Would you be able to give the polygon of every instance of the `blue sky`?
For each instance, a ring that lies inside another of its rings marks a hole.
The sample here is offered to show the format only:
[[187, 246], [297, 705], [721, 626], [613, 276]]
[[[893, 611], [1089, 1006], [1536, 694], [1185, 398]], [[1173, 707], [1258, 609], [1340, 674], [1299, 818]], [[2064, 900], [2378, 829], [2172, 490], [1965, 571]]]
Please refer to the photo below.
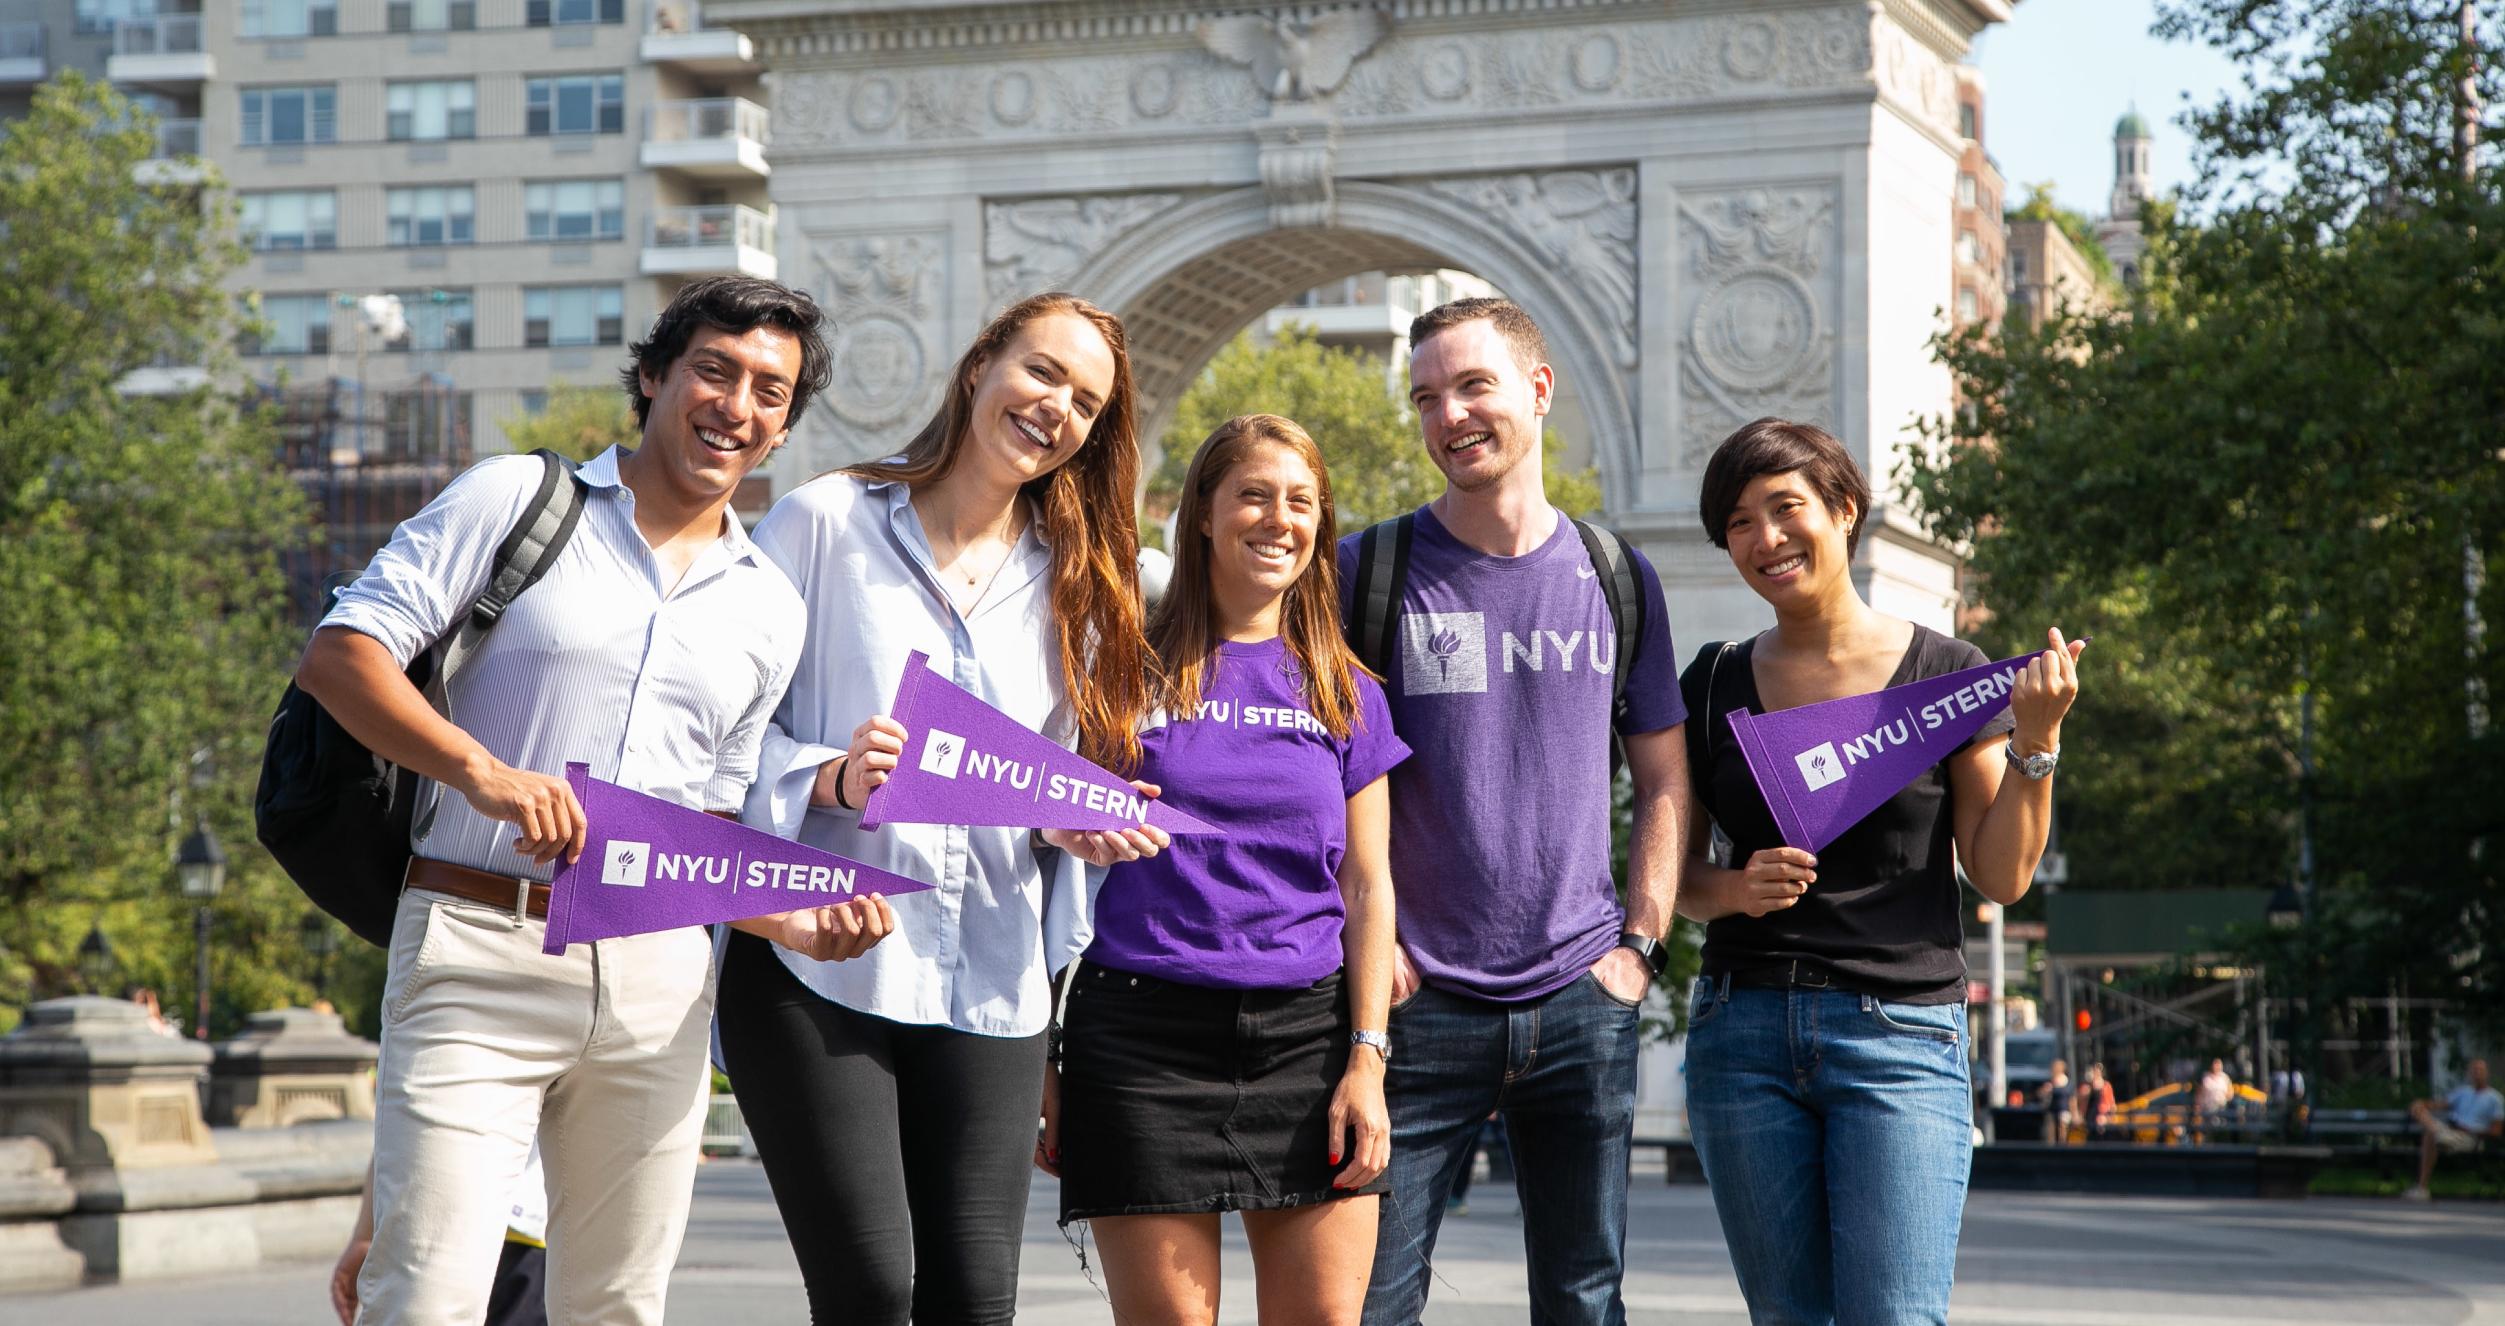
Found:
[[2186, 104], [2210, 104], [2236, 83], [2234, 66], [2207, 46], [2158, 40], [2147, 31], [2156, 17], [2154, 0], [2018, 0], [2011, 21], [1985, 30], [1971, 58], [1987, 77], [1985, 144], [2008, 181], [2011, 204], [2024, 200], [2024, 185], [2051, 180], [2058, 200], [2091, 216], [2102, 215], [2112, 180], [2112, 128], [2134, 101], [2154, 130], [2153, 169], [2160, 192], [2185, 184], [2192, 170], [2190, 143], [2174, 120]]

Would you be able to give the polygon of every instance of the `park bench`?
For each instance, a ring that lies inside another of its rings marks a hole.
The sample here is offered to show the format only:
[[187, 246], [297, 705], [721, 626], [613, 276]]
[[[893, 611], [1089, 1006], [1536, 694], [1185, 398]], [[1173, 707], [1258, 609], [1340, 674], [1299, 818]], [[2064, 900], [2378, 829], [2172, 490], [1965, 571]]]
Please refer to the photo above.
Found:
[[[2414, 1177], [2420, 1146], [2420, 1128], [2405, 1109], [2324, 1109], [2311, 1112], [2306, 1130], [2313, 1141], [2330, 1146], [2337, 1163], [2371, 1165], [2380, 1177]], [[2447, 1157], [2454, 1163], [2468, 1162], [2484, 1166], [2505, 1153], [2491, 1139], [2482, 1139], [2470, 1152]]]

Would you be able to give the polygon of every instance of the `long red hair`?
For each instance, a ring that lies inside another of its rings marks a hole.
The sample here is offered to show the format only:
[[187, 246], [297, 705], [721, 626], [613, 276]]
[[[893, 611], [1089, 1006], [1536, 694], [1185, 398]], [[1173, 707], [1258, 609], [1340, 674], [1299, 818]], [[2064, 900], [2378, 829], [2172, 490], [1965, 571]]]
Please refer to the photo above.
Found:
[[939, 410], [895, 459], [849, 465], [842, 472], [874, 482], [901, 482], [911, 487], [940, 479], [953, 469], [972, 421], [975, 378], [1032, 320], [1057, 313], [1081, 317], [1097, 330], [1111, 351], [1115, 373], [1108, 397], [1076, 456], [1022, 487], [1052, 551], [1051, 594], [1065, 694], [1077, 721], [1080, 755], [1116, 771], [1135, 769], [1141, 752], [1136, 729], [1148, 705], [1149, 680], [1137, 572], [1138, 536], [1133, 507], [1139, 463], [1136, 394], [1121, 319], [1075, 295], [1056, 292], [1032, 296], [1008, 307], [986, 326], [955, 364]]
[[1204, 440], [1189, 466], [1175, 520], [1175, 565], [1169, 586], [1146, 630], [1160, 667], [1158, 702], [1176, 718], [1196, 712], [1203, 693], [1205, 665], [1220, 643], [1213, 605], [1210, 538], [1200, 531], [1212, 508], [1214, 491], [1236, 465], [1262, 446], [1277, 446], [1301, 458], [1316, 476], [1318, 507], [1311, 563], [1286, 590], [1280, 607], [1280, 633], [1303, 672], [1305, 696], [1312, 715], [1337, 739], [1346, 740], [1357, 712], [1355, 675], [1366, 670], [1346, 643], [1341, 623], [1336, 558], [1336, 527], [1327, 469], [1318, 447], [1299, 425], [1278, 415], [1254, 414], [1228, 419]]

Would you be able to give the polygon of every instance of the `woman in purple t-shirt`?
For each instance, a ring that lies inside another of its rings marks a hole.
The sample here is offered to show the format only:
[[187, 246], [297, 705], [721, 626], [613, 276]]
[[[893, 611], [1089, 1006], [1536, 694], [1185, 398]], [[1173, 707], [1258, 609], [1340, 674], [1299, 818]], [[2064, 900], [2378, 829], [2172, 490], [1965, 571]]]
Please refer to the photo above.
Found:
[[1172, 586], [1147, 626], [1163, 675], [1138, 774], [1170, 803], [1224, 832], [1180, 838], [1160, 857], [1112, 867], [1096, 904], [1096, 936], [1068, 987], [1057, 1108], [1048, 1113], [1042, 1163], [1062, 1177], [1061, 1222], [1092, 1221], [1116, 1318], [1129, 1324], [1214, 1320], [1218, 1301], [1221, 1212], [1242, 1212], [1265, 1316], [1351, 1324], [1359, 1318], [1371, 1265], [1390, 1137], [1383, 1091], [1394, 919], [1388, 864], [1388, 770], [1410, 753], [1394, 733], [1380, 687], [1345, 647], [1338, 618], [1333, 510], [1322, 457], [1303, 429], [1278, 415], [1247, 415], [1222, 424], [1202, 445], [1184, 482]]

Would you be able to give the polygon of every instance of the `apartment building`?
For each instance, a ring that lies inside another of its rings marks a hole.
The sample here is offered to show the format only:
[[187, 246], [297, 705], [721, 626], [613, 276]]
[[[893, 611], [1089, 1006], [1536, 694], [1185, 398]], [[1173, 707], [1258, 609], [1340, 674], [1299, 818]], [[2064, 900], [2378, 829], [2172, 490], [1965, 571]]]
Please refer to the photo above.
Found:
[[1983, 142], [1986, 87], [1981, 73], [1971, 65], [1956, 65], [1960, 152], [1953, 207], [1952, 289], [1950, 293], [1950, 326], [1957, 331], [1976, 326], [1996, 329], [2006, 312], [2006, 294], [2001, 276], [2010, 237], [2002, 217], [2006, 183]]
[[[187, 155], [213, 162], [232, 191], [251, 256], [234, 285], [257, 301], [264, 332], [241, 347], [253, 378], [351, 391], [359, 405], [422, 390], [484, 453], [503, 449], [501, 421], [541, 405], [552, 382], [611, 382], [623, 349], [685, 280], [722, 272], [776, 275], [759, 65], [745, 36], [707, 27], [696, 0], [0, 0], [0, 115], [22, 110], [36, 82], [70, 66], [109, 80], [160, 118], [161, 179], [181, 181]], [[129, 384], [139, 391], [187, 386], [184, 365], [168, 365]], [[372, 430], [360, 427], [346, 446], [369, 449]]]

